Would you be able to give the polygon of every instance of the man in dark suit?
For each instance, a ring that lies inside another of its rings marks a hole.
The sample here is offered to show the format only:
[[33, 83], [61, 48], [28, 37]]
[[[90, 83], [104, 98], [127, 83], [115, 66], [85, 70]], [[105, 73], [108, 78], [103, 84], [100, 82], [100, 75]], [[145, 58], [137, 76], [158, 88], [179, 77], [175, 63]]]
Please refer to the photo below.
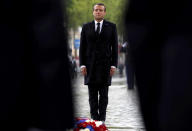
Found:
[[[95, 20], [91, 22], [84, 25], [82, 29], [81, 35], [80, 46], [80, 61], [81, 71], [82, 73], [85, 77], [85, 85], [88, 85], [89, 93], [89, 98], [91, 118], [95, 120], [105, 121], [106, 117], [106, 110], [108, 102], [108, 88], [111, 84], [111, 78], [112, 76], [115, 72], [117, 66], [118, 50], [118, 41], [117, 36], [116, 25], [112, 23], [105, 20], [104, 21], [104, 17], [106, 13], [106, 9], [104, 4], [100, 3], [94, 5], [93, 10], [93, 15]], [[98, 92], [100, 96], [98, 101]]]
[[125, 60], [126, 74], [128, 89], [134, 89], [134, 70], [133, 66], [134, 68], [132, 61], [131, 52], [129, 51], [131, 51], [129, 47], [129, 43], [126, 41], [125, 41], [122, 46], [121, 48], [121, 52], [124, 52], [125, 54]]
[[140, 100], [142, 112], [147, 131], [182, 131], [191, 130], [192, 112], [192, 104], [191, 100], [192, 84], [191, 80], [192, 76], [192, 50], [191, 46], [192, 42], [192, 2], [191, 0], [178, 1], [168, 0], [162, 0], [161, 2], [152, 0], [130, 0], [126, 20], [126, 25], [127, 33], [133, 60]]

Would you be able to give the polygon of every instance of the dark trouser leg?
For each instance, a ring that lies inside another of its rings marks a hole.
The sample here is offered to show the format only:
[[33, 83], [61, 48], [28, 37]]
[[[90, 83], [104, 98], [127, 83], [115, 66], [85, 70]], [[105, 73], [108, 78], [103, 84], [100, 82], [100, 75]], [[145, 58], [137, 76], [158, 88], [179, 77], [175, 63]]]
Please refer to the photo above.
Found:
[[129, 64], [126, 65], [127, 69], [126, 67], [127, 79], [128, 88], [130, 89], [133, 89], [134, 87], [134, 72], [131, 65]]
[[98, 107], [98, 87], [94, 85], [88, 85], [89, 93], [89, 100], [90, 108], [91, 118], [95, 120], [99, 120]]
[[108, 86], [105, 86], [101, 87], [100, 85], [99, 90], [99, 96], [100, 94], [99, 99], [99, 111], [100, 121], [105, 121], [106, 117], [106, 111], [108, 103]]

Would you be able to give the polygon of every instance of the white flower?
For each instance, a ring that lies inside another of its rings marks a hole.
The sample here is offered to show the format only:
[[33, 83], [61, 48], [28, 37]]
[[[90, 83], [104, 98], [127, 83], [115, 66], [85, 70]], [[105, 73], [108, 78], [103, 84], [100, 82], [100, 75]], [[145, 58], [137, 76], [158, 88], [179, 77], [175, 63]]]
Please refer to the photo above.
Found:
[[89, 120], [84, 121], [88, 123], [91, 121]]
[[90, 121], [91, 122], [95, 122], [92, 118]]
[[98, 127], [103, 124], [102, 121], [96, 121], [95, 123], [97, 127]]
[[78, 130], [80, 131], [91, 131], [87, 128], [83, 129]]

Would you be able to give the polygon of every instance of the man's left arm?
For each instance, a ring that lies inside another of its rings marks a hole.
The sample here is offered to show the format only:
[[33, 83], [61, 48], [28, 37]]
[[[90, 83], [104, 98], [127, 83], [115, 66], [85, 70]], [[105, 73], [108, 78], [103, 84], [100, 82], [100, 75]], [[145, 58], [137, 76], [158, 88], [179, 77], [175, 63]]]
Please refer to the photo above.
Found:
[[114, 74], [117, 67], [118, 59], [118, 39], [116, 25], [113, 25], [112, 40], [111, 45], [112, 43], [112, 49], [111, 47], [112, 51], [112, 55], [111, 68], [110, 75], [112, 76]]

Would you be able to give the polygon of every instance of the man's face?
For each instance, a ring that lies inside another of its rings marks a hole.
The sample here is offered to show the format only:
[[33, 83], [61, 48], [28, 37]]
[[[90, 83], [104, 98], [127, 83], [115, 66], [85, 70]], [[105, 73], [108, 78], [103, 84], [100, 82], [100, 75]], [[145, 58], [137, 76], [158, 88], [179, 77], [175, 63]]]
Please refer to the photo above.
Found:
[[94, 15], [95, 20], [100, 20], [104, 19], [105, 13], [106, 15], [105, 8], [106, 7], [99, 5], [95, 5], [94, 8], [93, 13], [93, 17]]

